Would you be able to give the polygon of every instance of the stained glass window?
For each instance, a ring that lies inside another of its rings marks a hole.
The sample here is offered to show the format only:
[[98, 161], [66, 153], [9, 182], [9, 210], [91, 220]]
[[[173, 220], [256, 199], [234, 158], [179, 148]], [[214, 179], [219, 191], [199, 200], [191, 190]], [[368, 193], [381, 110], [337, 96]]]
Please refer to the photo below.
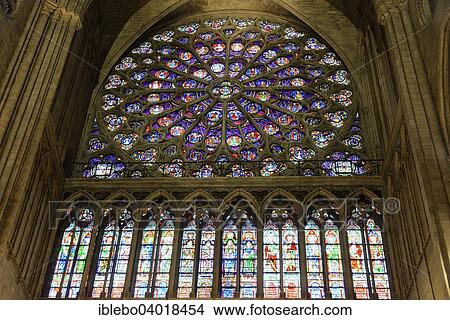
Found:
[[93, 228], [93, 212], [88, 209], [82, 209], [77, 222], [72, 222], [64, 231], [59, 250], [55, 268], [54, 270], [48, 295], [49, 298], [77, 298], [80, 290], [83, 274], [85, 269], [87, 256]]
[[144, 229], [142, 235], [137, 271], [136, 276], [134, 296], [138, 298], [143, 298], [151, 294], [153, 269], [154, 267], [154, 255], [158, 233], [157, 235], [156, 221], [152, 219], [148, 223]]
[[236, 293], [237, 287], [237, 277], [238, 271], [237, 267], [238, 261], [238, 229], [233, 221], [229, 220], [223, 230], [222, 247], [222, 262], [221, 293], [221, 298], [234, 298]]
[[357, 299], [370, 299], [368, 278], [367, 275], [367, 259], [365, 251], [364, 253], [363, 230], [356, 224], [355, 220], [350, 219], [347, 225], [347, 232], [350, 258], [354, 291]]
[[[121, 59], [107, 77], [96, 100], [96, 116], [87, 134], [86, 148], [81, 160], [86, 165], [81, 169], [83, 177], [98, 178], [142, 177], [150, 169], [163, 176], [180, 177], [184, 176], [209, 177], [220, 175], [239, 177], [257, 175], [268, 176], [282, 174], [289, 167], [280, 161], [290, 161], [294, 164], [316, 159], [326, 160], [319, 169], [304, 170], [303, 175], [358, 175], [367, 173], [363, 161], [364, 141], [359, 124], [358, 105], [355, 101], [350, 74], [338, 56], [307, 26], [252, 18], [224, 17], [174, 25], [133, 46]], [[217, 164], [232, 163], [227, 170], [217, 170]], [[241, 164], [259, 160], [262, 164], [255, 167]], [[204, 164], [191, 169], [185, 165], [193, 162]], [[147, 165], [156, 162], [160, 164], [153, 166]]]
[[359, 224], [355, 219], [350, 219], [347, 224], [347, 234], [354, 291], [357, 299], [368, 299], [372, 298], [371, 293], [377, 293], [379, 299], [390, 299], [391, 297], [389, 282], [385, 258], [382, 234], [380, 229], [373, 219], [362, 220]]
[[325, 298], [342, 299], [346, 297], [345, 292], [344, 273], [342, 259], [342, 252], [339, 227], [337, 226], [338, 213], [333, 209], [318, 208], [310, 211], [305, 228], [305, 236], [306, 250], [308, 291], [312, 299], [321, 299]]
[[269, 220], [266, 224], [264, 228], [263, 234], [264, 246], [263, 250], [264, 252], [264, 297], [274, 299], [280, 297], [281, 285], [281, 273], [280, 250], [280, 236], [278, 228], [273, 222]]
[[328, 285], [331, 296], [334, 299], [344, 299], [345, 297], [344, 275], [339, 234], [339, 229], [333, 221], [330, 219], [325, 221], [324, 230], [324, 237], [326, 258], [327, 268]]
[[200, 252], [198, 272], [197, 287], [197, 298], [207, 299], [212, 297], [212, 293], [214, 272], [214, 263], [215, 231], [216, 231], [212, 221], [208, 220], [203, 228], [201, 233]]
[[309, 219], [305, 227], [306, 260], [307, 284], [308, 291], [312, 299], [321, 299], [325, 298], [325, 287], [323, 269], [322, 251], [320, 229], [316, 222], [312, 219]]
[[298, 230], [297, 228], [291, 220], [287, 220], [282, 229], [282, 244], [283, 284], [283, 288], [286, 299], [296, 299], [301, 297], [300, 269], [299, 258], [299, 253]]
[[100, 248], [96, 271], [93, 286], [92, 297], [97, 298], [121, 298], [125, 283], [133, 234], [134, 224], [130, 219], [131, 217], [129, 212], [124, 212], [118, 220], [112, 220], [104, 230]]
[[182, 234], [181, 254], [180, 259], [178, 273], [179, 271], [178, 280], [178, 289], [177, 298], [189, 298], [192, 292], [193, 288], [193, 283], [196, 253], [196, 240], [197, 236], [196, 234], [197, 230], [196, 228], [195, 221], [191, 220], [189, 224], [183, 229]]
[[160, 239], [156, 263], [155, 280], [153, 298], [166, 298], [169, 287], [170, 271], [172, 260], [173, 246], [174, 234], [175, 230], [174, 221], [170, 219], [163, 222], [161, 229]]
[[256, 228], [253, 223], [249, 220], [247, 220], [242, 227], [241, 234], [241, 244], [240, 267], [240, 298], [256, 298], [257, 290], [257, 233]]
[[384, 249], [382, 236], [380, 228], [376, 225], [374, 220], [370, 219], [366, 223], [367, 242], [369, 255], [371, 263], [371, 270], [372, 268], [374, 287], [379, 299], [391, 299], [390, 291], [388, 274], [386, 265]]

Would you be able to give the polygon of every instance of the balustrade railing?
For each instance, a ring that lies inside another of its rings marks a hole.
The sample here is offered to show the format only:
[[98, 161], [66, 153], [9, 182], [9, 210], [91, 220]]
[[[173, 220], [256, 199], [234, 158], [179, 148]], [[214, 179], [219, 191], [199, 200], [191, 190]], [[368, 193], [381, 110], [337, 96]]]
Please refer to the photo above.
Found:
[[334, 160], [326, 159], [324, 160], [286, 161], [262, 160], [264, 161], [234, 161], [218, 163], [214, 162], [125, 162], [118, 161], [114, 162], [76, 163], [72, 163], [72, 177], [77, 178], [112, 179], [125, 178], [172, 177], [193, 177], [202, 178], [225, 177], [285, 176], [377, 176], [381, 175], [383, 160], [377, 159], [351, 160]]

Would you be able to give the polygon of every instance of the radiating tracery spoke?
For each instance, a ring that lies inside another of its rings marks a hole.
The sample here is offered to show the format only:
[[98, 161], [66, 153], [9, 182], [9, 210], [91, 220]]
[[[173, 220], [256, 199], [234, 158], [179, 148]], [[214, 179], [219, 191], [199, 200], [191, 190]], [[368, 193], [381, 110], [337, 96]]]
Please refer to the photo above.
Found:
[[[107, 79], [99, 99], [99, 112], [88, 142], [88, 164], [83, 174], [87, 177], [99, 177], [96, 166], [103, 162], [100, 154], [107, 152], [125, 156], [111, 162], [112, 169], [107, 172], [103, 169], [101, 176], [114, 178], [123, 174], [123, 170], [115, 170], [114, 164], [121, 162], [139, 162], [145, 165], [154, 162], [173, 162], [158, 168], [164, 175], [183, 176], [181, 164], [187, 162], [199, 162], [218, 163], [238, 161], [264, 161], [259, 172], [247, 172], [244, 165], [233, 165], [229, 176], [274, 175], [286, 169], [276, 161], [291, 161], [298, 163], [313, 159], [333, 158], [328, 149], [334, 146], [340, 146], [343, 158], [361, 160], [359, 153], [363, 148], [363, 140], [354, 104], [349, 73], [337, 56], [311, 31], [303, 27], [297, 28], [281, 23], [255, 19], [215, 18], [175, 26], [159, 33], [132, 49], [116, 66]], [[364, 170], [351, 169], [348, 174], [327, 168], [319, 168], [329, 175], [364, 174]], [[196, 176], [212, 176], [206, 165]]]

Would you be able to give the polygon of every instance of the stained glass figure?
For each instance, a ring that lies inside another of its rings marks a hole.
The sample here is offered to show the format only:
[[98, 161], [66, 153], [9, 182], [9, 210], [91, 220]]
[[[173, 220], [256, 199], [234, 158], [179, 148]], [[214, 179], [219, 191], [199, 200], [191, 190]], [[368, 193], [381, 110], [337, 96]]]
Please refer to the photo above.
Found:
[[212, 297], [212, 293], [214, 273], [215, 230], [216, 230], [211, 220], [208, 220], [202, 230], [201, 234], [200, 251], [197, 284], [197, 298], [207, 299]]
[[160, 238], [156, 262], [155, 271], [153, 298], [166, 298], [168, 293], [170, 277], [170, 270], [172, 261], [173, 245], [174, 236], [175, 228], [174, 221], [171, 219], [163, 221], [160, 233]]
[[249, 220], [247, 220], [242, 227], [241, 232], [241, 241], [240, 264], [240, 298], [256, 298], [257, 288], [257, 233], [256, 228], [253, 223]]
[[238, 229], [232, 220], [229, 220], [225, 226], [223, 230], [222, 245], [222, 265], [221, 294], [221, 298], [234, 298], [236, 293], [236, 289], [238, 269], [237, 266], [238, 260]]
[[344, 273], [342, 264], [341, 245], [340, 247], [339, 229], [336, 225], [332, 220], [326, 220], [324, 226], [324, 236], [325, 252], [327, 264], [327, 270], [328, 286], [332, 299], [345, 299]]
[[281, 279], [280, 242], [280, 235], [278, 227], [270, 219], [264, 227], [263, 234], [263, 238], [264, 242], [263, 246], [264, 258], [264, 275], [263, 279], [264, 291], [264, 298], [275, 299], [280, 297], [281, 285]]
[[196, 234], [197, 230], [196, 228], [195, 221], [191, 220], [185, 228], [183, 229], [182, 234], [181, 253], [179, 262], [178, 277], [178, 285], [177, 298], [190, 298], [193, 288], [193, 283], [195, 263], [196, 253], [196, 240], [197, 236]]
[[[131, 162], [133, 167], [130, 177], [141, 178], [146, 169], [153, 168], [162, 175], [173, 177], [192, 176], [201, 178], [221, 175], [233, 177], [281, 175], [285, 171], [279, 161], [300, 161], [317, 159], [324, 154], [329, 155], [335, 146], [361, 159], [364, 150], [362, 133], [353, 126], [357, 113], [357, 106], [349, 73], [337, 55], [315, 33], [304, 26], [294, 26], [289, 24], [243, 17], [198, 20], [169, 27], [132, 48], [117, 64], [107, 77], [96, 101], [96, 116], [86, 138], [86, 151], [81, 162], [86, 164], [82, 172], [84, 177], [103, 179], [124, 177]], [[214, 165], [224, 159], [231, 161], [265, 161], [263, 168], [249, 173], [239, 167], [226, 171], [215, 170]], [[194, 171], [184, 170], [183, 163], [208, 162], [209, 170]], [[323, 169], [330, 175], [340, 175], [327, 164]], [[366, 174], [359, 169], [351, 170], [345, 174]], [[304, 151], [303, 156], [297, 149], [295, 158], [290, 151], [301, 147]], [[153, 162], [164, 162], [159, 166], [147, 166]]]
[[322, 251], [320, 229], [316, 222], [312, 219], [309, 219], [305, 227], [306, 260], [307, 284], [308, 291], [312, 299], [321, 299], [325, 298], [325, 288], [323, 268]]
[[391, 299], [389, 281], [385, 259], [383, 243], [381, 231], [372, 219], [367, 219], [365, 224], [362, 219], [361, 224], [351, 218], [347, 224], [347, 233], [352, 275], [354, 292], [357, 299], [372, 299], [371, 293], [377, 293], [379, 299]]
[[297, 299], [301, 297], [301, 288], [299, 254], [298, 229], [291, 220], [287, 220], [283, 226], [281, 234], [282, 238], [282, 256], [283, 288], [286, 299]]
[[120, 219], [111, 221], [104, 230], [99, 253], [93, 286], [92, 295], [93, 298], [121, 298], [124, 288], [128, 265], [133, 234], [134, 224], [127, 211], [122, 214]]
[[93, 228], [93, 223], [91, 222], [93, 218], [93, 211], [84, 208], [78, 218], [79, 223], [73, 222], [65, 229], [61, 242], [55, 267], [52, 278], [48, 296], [50, 298], [77, 298], [80, 290], [88, 252]]
[[368, 249], [371, 263], [371, 268], [373, 275], [373, 285], [377, 294], [378, 299], [391, 299], [391, 295], [389, 281], [388, 273], [386, 265], [386, 259], [384, 249], [383, 240], [381, 232], [380, 227], [376, 225], [375, 220], [369, 219], [366, 224], [366, 233]]
[[155, 220], [151, 219], [148, 223], [142, 232], [142, 236], [137, 270], [136, 277], [134, 293], [134, 297], [143, 298], [151, 294], [152, 283], [152, 278], [154, 267], [154, 254], [156, 246], [156, 239], [158, 238], [156, 224]]
[[350, 219], [347, 224], [347, 235], [349, 248], [350, 262], [351, 266], [354, 291], [357, 299], [370, 299], [368, 278], [367, 273], [368, 273], [367, 266], [367, 257], [365, 251], [363, 239], [363, 231], [353, 219]]

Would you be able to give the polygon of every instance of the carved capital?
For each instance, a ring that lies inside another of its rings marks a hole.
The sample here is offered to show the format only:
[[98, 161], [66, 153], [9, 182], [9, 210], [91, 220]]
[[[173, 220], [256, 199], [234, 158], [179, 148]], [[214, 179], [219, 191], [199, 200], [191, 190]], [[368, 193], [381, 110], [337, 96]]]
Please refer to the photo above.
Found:
[[49, 16], [51, 19], [57, 23], [60, 23], [67, 27], [77, 30], [81, 29], [82, 25], [79, 15], [73, 12], [67, 11], [66, 8], [58, 6], [58, 4], [51, 0], [45, 0], [43, 4], [42, 10], [42, 14]]
[[408, 1], [406, 0], [374, 0], [374, 5], [377, 12], [377, 17], [380, 24], [384, 26], [392, 17], [393, 14], [397, 13], [401, 10], [407, 9], [408, 7]]

